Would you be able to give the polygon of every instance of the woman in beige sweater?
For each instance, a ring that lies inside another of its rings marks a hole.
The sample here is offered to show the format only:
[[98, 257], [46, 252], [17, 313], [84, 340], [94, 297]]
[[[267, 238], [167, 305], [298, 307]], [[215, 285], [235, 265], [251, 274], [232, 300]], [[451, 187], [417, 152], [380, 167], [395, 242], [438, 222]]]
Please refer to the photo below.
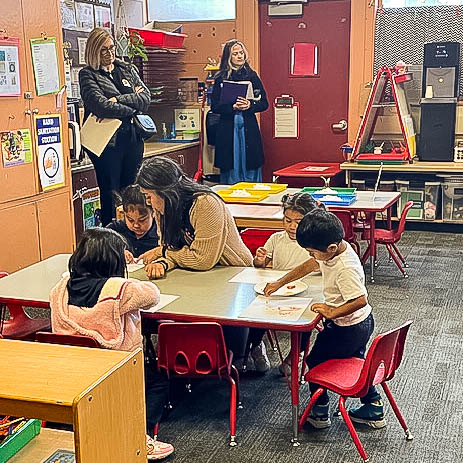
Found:
[[[177, 267], [206, 271], [218, 264], [228, 266], [252, 266], [252, 255], [241, 239], [233, 218], [222, 199], [206, 186], [198, 184], [184, 174], [179, 166], [169, 158], [157, 156], [144, 161], [138, 173], [137, 182], [148, 203], [156, 213], [161, 245], [141, 255], [145, 265], [147, 276], [152, 279], [164, 277], [167, 271]], [[243, 358], [248, 333], [248, 329], [237, 327], [224, 327], [227, 343], [234, 353], [234, 359]]]

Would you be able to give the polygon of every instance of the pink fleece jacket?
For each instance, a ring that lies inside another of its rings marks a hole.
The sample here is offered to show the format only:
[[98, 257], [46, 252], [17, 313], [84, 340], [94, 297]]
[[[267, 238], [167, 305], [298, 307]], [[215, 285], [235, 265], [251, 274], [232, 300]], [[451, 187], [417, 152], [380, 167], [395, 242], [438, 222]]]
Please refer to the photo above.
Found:
[[81, 307], [68, 304], [67, 283], [70, 277], [65, 277], [51, 290], [50, 297], [52, 332], [66, 334], [77, 334], [89, 336], [95, 339], [102, 347], [106, 348], [130, 351], [142, 346], [140, 309], [147, 309], [157, 304], [160, 299], [160, 292], [154, 283], [116, 277], [109, 278], [102, 289], [96, 305], [92, 307]]

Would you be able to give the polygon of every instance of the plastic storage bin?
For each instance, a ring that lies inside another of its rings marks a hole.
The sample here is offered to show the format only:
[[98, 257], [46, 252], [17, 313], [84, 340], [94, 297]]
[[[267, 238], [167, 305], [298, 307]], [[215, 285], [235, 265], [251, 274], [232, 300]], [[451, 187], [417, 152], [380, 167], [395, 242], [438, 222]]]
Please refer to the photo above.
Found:
[[41, 421], [36, 419], [29, 419], [26, 424], [0, 444], [0, 463], [5, 463], [12, 457], [31, 440], [40, 433], [41, 427]]
[[397, 190], [401, 192], [401, 196], [398, 203], [398, 208], [397, 215], [400, 217], [402, 211], [406, 203], [411, 200], [414, 202], [412, 209], [407, 213], [407, 218], [412, 219], [418, 219], [430, 221], [436, 220], [439, 215], [439, 196], [441, 183], [432, 181], [420, 182], [405, 180], [396, 180]]
[[463, 177], [447, 177], [442, 184], [442, 217], [444, 221], [463, 222]]
[[129, 31], [138, 33], [143, 40], [146, 47], [173, 48], [181, 48], [184, 40], [187, 35], [185, 34], [168, 32], [160, 30], [139, 29], [135, 28], [129, 28]]

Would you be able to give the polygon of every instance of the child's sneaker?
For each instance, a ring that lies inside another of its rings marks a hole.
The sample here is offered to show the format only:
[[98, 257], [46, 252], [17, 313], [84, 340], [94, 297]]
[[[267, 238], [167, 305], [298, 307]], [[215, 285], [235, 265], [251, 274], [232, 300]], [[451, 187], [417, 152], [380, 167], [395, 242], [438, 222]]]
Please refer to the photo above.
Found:
[[158, 440], [154, 440], [153, 438], [146, 434], [146, 444], [147, 460], [160, 460], [168, 456], [174, 452], [174, 447], [170, 444], [162, 442]]
[[384, 418], [384, 412], [382, 400], [378, 400], [371, 403], [363, 404], [361, 407], [349, 410], [348, 412], [350, 417], [352, 421], [358, 423], [365, 424], [374, 428], [378, 429], [382, 428], [386, 426], [386, 422]]
[[331, 426], [331, 421], [329, 417], [329, 404], [324, 405], [315, 405], [312, 410], [308, 418], [307, 417], [307, 422], [311, 424], [314, 428], [321, 429], [327, 428]]
[[265, 344], [262, 342], [256, 346], [251, 349], [251, 356], [253, 359], [255, 368], [257, 372], [262, 373], [266, 373], [270, 368], [270, 362], [267, 356]]

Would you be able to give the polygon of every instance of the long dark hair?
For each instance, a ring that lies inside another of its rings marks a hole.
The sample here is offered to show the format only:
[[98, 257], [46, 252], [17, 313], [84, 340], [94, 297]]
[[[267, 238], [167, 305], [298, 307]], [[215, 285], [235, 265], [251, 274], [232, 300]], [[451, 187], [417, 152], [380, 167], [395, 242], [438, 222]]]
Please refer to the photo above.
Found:
[[166, 157], [158, 156], [153, 156], [142, 163], [136, 179], [141, 188], [153, 191], [164, 200], [164, 215], [160, 217], [161, 237], [163, 245], [173, 249], [180, 249], [184, 246], [190, 244], [194, 236], [194, 230], [191, 224], [189, 215], [191, 207], [198, 196], [204, 194], [214, 194], [208, 186], [201, 185], [186, 176], [178, 164]]
[[69, 261], [68, 268], [72, 279], [79, 277], [99, 278], [122, 277], [126, 277], [126, 263], [124, 251], [128, 246], [127, 241], [118, 233], [110, 229], [104, 228], [90, 228], [84, 231], [83, 235]]
[[244, 51], [245, 57], [245, 62], [243, 68], [250, 74], [252, 70], [248, 62], [248, 53], [246, 48], [242, 42], [236, 39], [232, 39], [227, 42], [224, 46], [221, 59], [219, 70], [216, 75], [216, 78], [220, 77], [223, 79], [228, 79], [234, 69], [231, 64], [231, 51], [232, 47], [236, 45], [240, 45]]

